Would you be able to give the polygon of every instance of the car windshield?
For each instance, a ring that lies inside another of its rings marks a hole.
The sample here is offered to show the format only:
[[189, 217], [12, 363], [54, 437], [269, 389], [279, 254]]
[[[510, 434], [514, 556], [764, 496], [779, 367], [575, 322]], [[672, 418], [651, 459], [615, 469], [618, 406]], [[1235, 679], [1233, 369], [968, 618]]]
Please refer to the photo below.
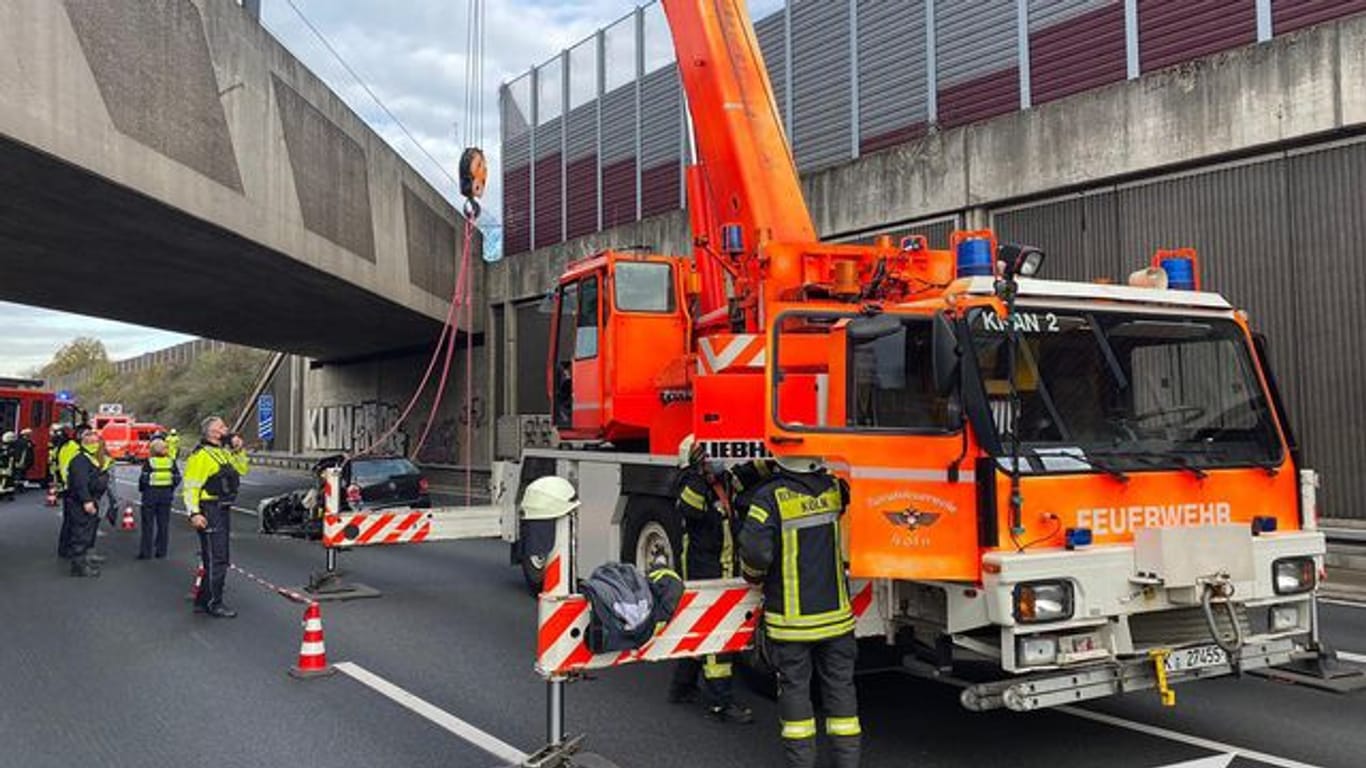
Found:
[[392, 477], [398, 476], [419, 474], [419, 470], [408, 460], [403, 458], [385, 458], [352, 462], [352, 482], [358, 485], [367, 486], [388, 481]]
[[[1020, 344], [1014, 380], [1021, 402], [1017, 432], [1028, 458], [1026, 471], [1074, 471], [1082, 467], [1131, 470], [1279, 464], [1281, 450], [1268, 403], [1261, 387], [1244, 334], [1232, 320], [1029, 308], [1018, 310], [1011, 321], [1019, 332]], [[1008, 335], [1005, 321], [985, 308], [969, 315], [969, 326], [986, 400], [1003, 445], [1008, 446], [1011, 423]]]

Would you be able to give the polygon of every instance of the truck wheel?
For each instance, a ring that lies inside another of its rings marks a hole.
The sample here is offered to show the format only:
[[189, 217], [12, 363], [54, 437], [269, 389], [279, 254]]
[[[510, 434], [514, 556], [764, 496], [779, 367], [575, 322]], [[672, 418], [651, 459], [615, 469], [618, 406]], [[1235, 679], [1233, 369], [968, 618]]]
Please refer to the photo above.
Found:
[[676, 571], [680, 569], [681, 533], [675, 514], [665, 499], [652, 497], [635, 497], [628, 501], [620, 560], [625, 563], [633, 564], [645, 572], [660, 567], [666, 567]]

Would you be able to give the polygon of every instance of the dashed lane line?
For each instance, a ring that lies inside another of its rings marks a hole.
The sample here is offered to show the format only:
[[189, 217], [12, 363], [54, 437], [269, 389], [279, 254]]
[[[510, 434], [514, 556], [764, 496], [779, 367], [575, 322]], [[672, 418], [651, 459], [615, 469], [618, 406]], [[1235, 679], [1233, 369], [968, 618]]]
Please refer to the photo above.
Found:
[[528, 755], [423, 699], [351, 662], [340, 662], [333, 665], [337, 670], [349, 676], [478, 748], [514, 765], [520, 765], [527, 759]]
[[1362, 654], [1344, 651], [1337, 651], [1336, 654], [1339, 659], [1351, 662], [1366, 664], [1366, 654]]
[[1274, 755], [1143, 723], [1133, 721], [1103, 713], [1067, 705], [1054, 708], [1056, 710], [1076, 717], [1210, 750], [1226, 755], [1231, 755], [1241, 757], [1280, 768], [1321, 768], [1320, 766]]
[[1321, 604], [1325, 604], [1337, 606], [1361, 609], [1366, 608], [1366, 602], [1340, 599], [1334, 598], [1328, 598], [1321, 597], [1317, 600]]

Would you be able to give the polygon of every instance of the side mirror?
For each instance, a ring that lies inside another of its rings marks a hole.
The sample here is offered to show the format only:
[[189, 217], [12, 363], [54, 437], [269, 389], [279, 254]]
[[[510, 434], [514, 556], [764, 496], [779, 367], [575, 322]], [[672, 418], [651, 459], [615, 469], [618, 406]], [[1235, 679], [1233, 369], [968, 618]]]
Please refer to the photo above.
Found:
[[932, 344], [932, 365], [936, 391], [941, 396], [947, 396], [952, 393], [958, 383], [961, 365], [961, 352], [953, 320], [944, 312], [935, 313], [933, 321]]
[[849, 340], [856, 342], [864, 342], [873, 341], [893, 334], [903, 329], [903, 323], [901, 318], [895, 315], [877, 314], [878, 315], [861, 316], [849, 322], [846, 332]]

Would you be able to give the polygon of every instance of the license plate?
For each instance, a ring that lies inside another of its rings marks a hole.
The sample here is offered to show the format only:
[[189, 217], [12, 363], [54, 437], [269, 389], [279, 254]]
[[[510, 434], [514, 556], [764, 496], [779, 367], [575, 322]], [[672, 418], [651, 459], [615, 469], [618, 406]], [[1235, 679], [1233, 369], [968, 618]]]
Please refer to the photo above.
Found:
[[1216, 644], [1173, 650], [1167, 657], [1165, 661], [1165, 668], [1168, 673], [1180, 672], [1220, 665], [1228, 663], [1227, 653]]

